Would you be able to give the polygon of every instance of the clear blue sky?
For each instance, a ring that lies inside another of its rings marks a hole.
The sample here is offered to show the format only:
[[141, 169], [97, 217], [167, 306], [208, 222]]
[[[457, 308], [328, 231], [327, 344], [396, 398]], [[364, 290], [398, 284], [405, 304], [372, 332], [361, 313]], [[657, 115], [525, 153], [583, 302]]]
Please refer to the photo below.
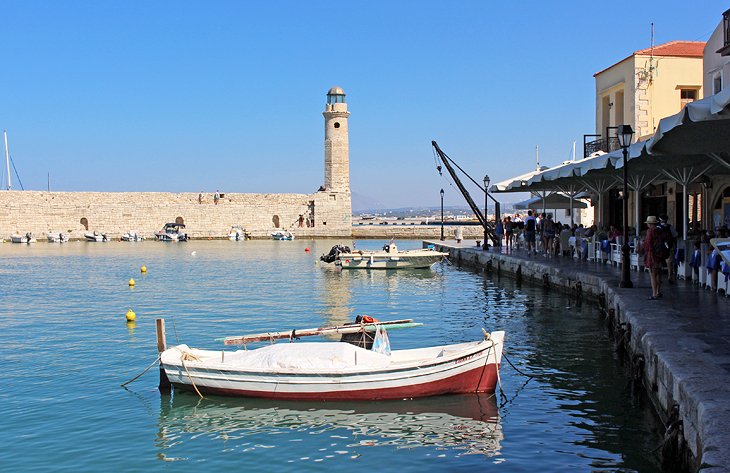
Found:
[[462, 196], [436, 173], [430, 143], [432, 139], [478, 180], [487, 172], [495, 182], [534, 168], [534, 145], [540, 144], [541, 164], [553, 165], [570, 158], [572, 143], [594, 130], [594, 73], [650, 44], [650, 22], [655, 22], [655, 44], [676, 40], [707, 40], [727, 6], [720, 2], [648, 1], [629, 4], [575, 1], [469, 2], [338, 2], [292, 1], [242, 2], [128, 1], [118, 2], [1, 0], [0, 5], [0, 128], [7, 129], [11, 154], [25, 188], [45, 190], [50, 172], [52, 191], [292, 192], [313, 193], [323, 182], [323, 112], [326, 92], [333, 84], [345, 88], [350, 109], [350, 147], [352, 191], [360, 198], [388, 206], [439, 205], [438, 189], [446, 187], [446, 205], [463, 205]]

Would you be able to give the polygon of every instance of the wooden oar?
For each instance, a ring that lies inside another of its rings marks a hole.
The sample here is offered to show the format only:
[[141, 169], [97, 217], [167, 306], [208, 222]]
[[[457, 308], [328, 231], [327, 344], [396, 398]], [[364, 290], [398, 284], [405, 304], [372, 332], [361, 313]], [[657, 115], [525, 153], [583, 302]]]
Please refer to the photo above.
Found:
[[245, 343], [291, 338], [296, 338], [304, 336], [312, 336], [330, 334], [356, 333], [362, 331], [375, 331], [378, 325], [384, 326], [388, 329], [406, 328], [415, 327], [423, 325], [422, 323], [416, 323], [409, 319], [401, 320], [377, 322], [336, 326], [303, 329], [287, 331], [272, 332], [228, 337], [216, 339], [216, 341], [222, 341], [226, 345], [237, 345]]

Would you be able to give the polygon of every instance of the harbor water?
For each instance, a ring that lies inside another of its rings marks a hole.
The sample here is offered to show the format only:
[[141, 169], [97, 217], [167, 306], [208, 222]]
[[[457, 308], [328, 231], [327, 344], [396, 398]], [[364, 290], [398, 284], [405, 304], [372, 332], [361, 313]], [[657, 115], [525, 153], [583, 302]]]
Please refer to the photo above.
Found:
[[[419, 472], [426, 471], [660, 471], [653, 450], [661, 443], [655, 418], [649, 407], [632, 393], [629, 374], [595, 303], [442, 263], [429, 270], [392, 271], [338, 270], [316, 260], [339, 240], [295, 241], [195, 241], [183, 243], [137, 242], [0, 245], [0, 360], [3, 366], [0, 471], [264, 471], [293, 472], [330, 470]], [[411, 318], [424, 326], [388, 332], [393, 350], [481, 339], [483, 330], [506, 330], [506, 357], [530, 379], [505, 362], [500, 373], [503, 392], [495, 395], [465, 395], [385, 402], [327, 403], [217, 398], [199, 399], [195, 393], [159, 394], [156, 367], [125, 388], [119, 387], [156, 360], [155, 318], [166, 319], [168, 345], [182, 343], [201, 348], [224, 349], [216, 338], [264, 331], [297, 329], [346, 323], [363, 313], [384, 320]], [[377, 248], [383, 241], [357, 241], [357, 248]], [[127, 325], [124, 314], [131, 308], [138, 320]], [[402, 242], [399, 248], [420, 247], [420, 242]]]

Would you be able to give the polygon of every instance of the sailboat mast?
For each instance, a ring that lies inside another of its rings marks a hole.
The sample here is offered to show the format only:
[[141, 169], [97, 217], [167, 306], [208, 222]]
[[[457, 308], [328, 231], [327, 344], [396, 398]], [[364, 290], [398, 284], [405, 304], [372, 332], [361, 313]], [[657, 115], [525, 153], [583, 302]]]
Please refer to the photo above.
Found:
[[12, 186], [11, 185], [10, 164], [9, 159], [9, 153], [8, 149], [7, 134], [6, 130], [4, 130], [4, 141], [5, 151], [6, 165], [7, 179], [8, 181], [7, 190], [11, 190]]

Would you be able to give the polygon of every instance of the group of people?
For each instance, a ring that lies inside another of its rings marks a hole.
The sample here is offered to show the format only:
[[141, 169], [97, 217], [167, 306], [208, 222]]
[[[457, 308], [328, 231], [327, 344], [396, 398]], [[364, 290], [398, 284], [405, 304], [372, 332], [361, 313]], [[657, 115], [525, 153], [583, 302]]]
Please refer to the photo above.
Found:
[[[509, 215], [496, 222], [496, 233], [508, 253], [524, 244], [529, 257], [540, 253], [546, 256], [564, 255], [572, 257], [574, 253], [580, 258], [586, 258], [586, 247], [590, 240], [601, 243], [601, 252], [608, 253], [612, 243], [622, 244], [623, 228], [611, 226], [607, 229], [599, 229], [595, 224], [585, 228], [582, 224], [563, 224], [553, 220], [553, 215], [549, 213], [534, 214], [530, 209], [524, 218], [519, 214]], [[649, 270], [652, 290], [650, 301], [662, 298], [662, 281], [664, 273], [669, 284], [676, 284], [678, 263], [684, 257], [681, 248], [677, 250], [678, 232], [669, 222], [666, 213], [658, 216], [649, 216], [644, 223], [649, 227], [643, 238], [636, 238], [636, 252], [643, 257], [645, 267]], [[717, 291], [719, 275], [724, 274], [730, 277], [730, 265], [724, 263], [719, 252], [710, 245], [710, 240], [716, 236], [720, 238], [729, 238], [730, 232], [724, 225], [715, 232], [702, 231], [694, 241], [689, 265], [693, 269], [696, 279], [703, 264], [707, 272], [707, 287]], [[692, 247], [688, 242], [687, 252]]]
[[[216, 191], [213, 195], [213, 201], [215, 205], [218, 205], [222, 195], [219, 191], [220, 190], [216, 190]], [[201, 191], [198, 196], [198, 201], [201, 205], [204, 201], [203, 193]]]
[[569, 225], [554, 221], [552, 213], [543, 213], [535, 215], [532, 210], [528, 210], [527, 215], [524, 219], [518, 214], [510, 215], [497, 222], [496, 229], [497, 236], [501, 239], [507, 252], [511, 252], [524, 242], [529, 255], [536, 255], [539, 250], [545, 257], [565, 253], [570, 250], [567, 246], [567, 238], [574, 236], [578, 238], [591, 237], [597, 230], [595, 226], [585, 229], [582, 224]]

